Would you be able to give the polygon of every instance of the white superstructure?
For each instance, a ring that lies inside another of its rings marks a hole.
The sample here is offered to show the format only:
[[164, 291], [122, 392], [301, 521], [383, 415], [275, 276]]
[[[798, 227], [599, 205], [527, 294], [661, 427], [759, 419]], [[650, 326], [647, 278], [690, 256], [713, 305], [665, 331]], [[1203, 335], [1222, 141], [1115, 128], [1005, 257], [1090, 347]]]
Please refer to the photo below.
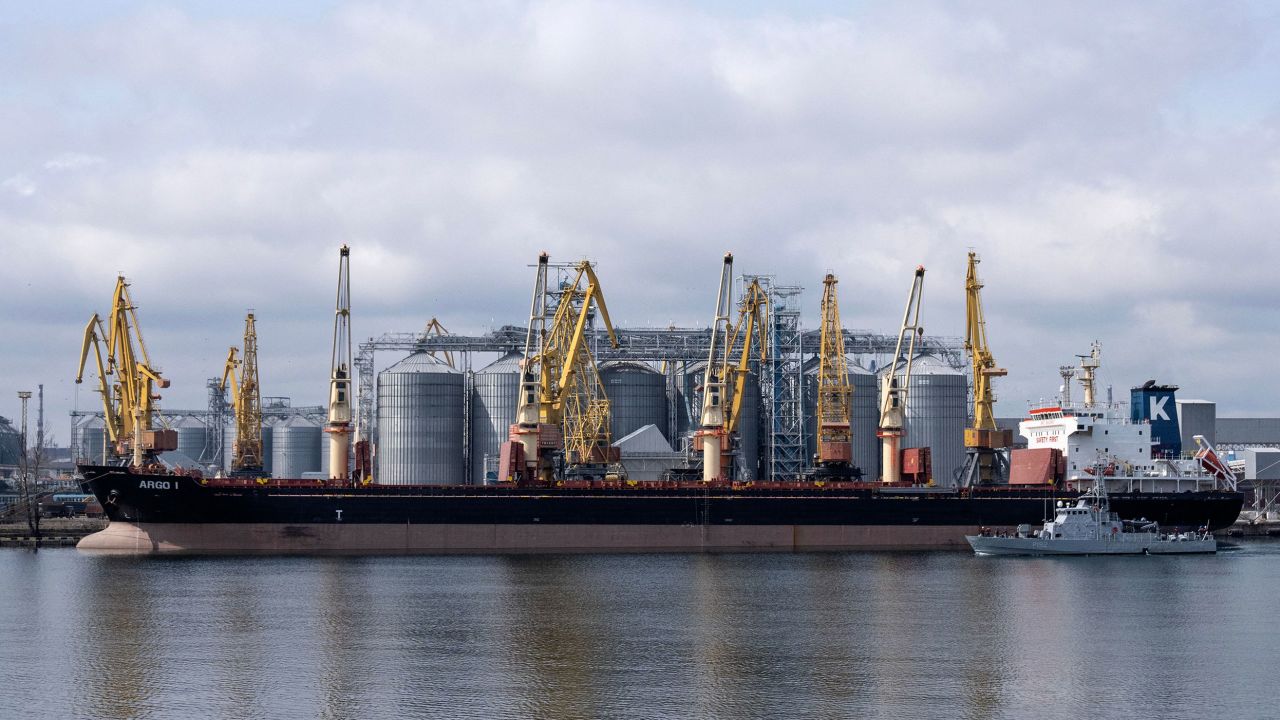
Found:
[[1125, 412], [1126, 404], [1095, 401], [1094, 374], [1100, 363], [1100, 348], [1096, 342], [1090, 355], [1082, 357], [1080, 379], [1084, 389], [1085, 402], [1078, 408], [1070, 404], [1070, 374], [1064, 372], [1063, 401], [1055, 405], [1044, 405], [1031, 409], [1027, 419], [1019, 423], [1019, 434], [1026, 439], [1029, 449], [1050, 448], [1060, 450], [1065, 462], [1064, 482], [1070, 487], [1081, 489], [1090, 486], [1100, 466], [1111, 491], [1163, 491], [1210, 490], [1221, 487], [1234, 488], [1234, 479], [1201, 436], [1197, 436], [1198, 449], [1196, 453], [1177, 457], [1153, 457], [1152, 427], [1148, 421], [1130, 421]]

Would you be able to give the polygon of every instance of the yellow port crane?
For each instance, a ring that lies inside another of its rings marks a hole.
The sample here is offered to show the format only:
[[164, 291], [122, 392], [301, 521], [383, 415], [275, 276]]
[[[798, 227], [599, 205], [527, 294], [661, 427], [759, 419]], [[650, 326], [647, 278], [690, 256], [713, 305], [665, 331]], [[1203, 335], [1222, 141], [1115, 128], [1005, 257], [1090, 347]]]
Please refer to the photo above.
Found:
[[[753, 278], [746, 285], [739, 306], [737, 322], [732, 327], [725, 348], [726, 355], [724, 376], [728, 383], [728, 413], [725, 420], [725, 433], [730, 438], [736, 440], [753, 352], [759, 362], [764, 363], [768, 350], [768, 334], [770, 303], [768, 295], [759, 282], [758, 278]], [[736, 352], [736, 363], [732, 358]]]
[[237, 358], [237, 347], [230, 347], [219, 389], [225, 391], [230, 383], [233, 410], [236, 422], [236, 438], [233, 444], [232, 464], [230, 470], [234, 473], [260, 473], [263, 468], [262, 445], [262, 420], [257, 357], [257, 339], [254, 313], [250, 312], [246, 316], [243, 344], [244, 350], [241, 358]]
[[[441, 324], [437, 318], [433, 317], [426, 325], [422, 334], [423, 339], [448, 336], [451, 333]], [[448, 350], [444, 350], [438, 357], [435, 351], [429, 351], [428, 354], [432, 357], [441, 360], [451, 368], [458, 369], [456, 365], [453, 353]]]
[[[901, 441], [904, 434], [906, 405], [917, 339], [924, 333], [919, 321], [921, 306], [925, 269], [921, 264], [915, 271], [896, 345], [893, 359], [881, 388], [880, 413], [877, 435], [881, 440], [882, 463], [882, 480], [886, 483], [898, 483], [901, 479]], [[904, 370], [901, 381], [898, 375], [900, 368]], [[904, 341], [907, 345], [905, 357], [903, 351]]]
[[849, 381], [842, 325], [840, 319], [837, 292], [838, 278], [829, 272], [824, 278], [821, 305], [821, 320], [819, 358], [816, 399], [817, 423], [817, 475], [852, 479], [861, 477], [861, 471], [853, 465], [851, 438], [851, 404], [853, 389]]
[[177, 449], [176, 432], [169, 429], [157, 429], [152, 426], [156, 415], [157, 388], [166, 388], [171, 385], [151, 364], [125, 277], [119, 276], [115, 288], [112, 307], [105, 323], [96, 312], [85, 327], [81, 356], [75, 382], [82, 383], [85, 365], [91, 349], [94, 353], [99, 379], [98, 392], [102, 395], [106, 433], [116, 456], [129, 456], [133, 465], [143, 465], [147, 457], [157, 452]]
[[[561, 452], [569, 473], [583, 476], [598, 472], [594, 469], [617, 461], [616, 450], [610, 446], [610, 404], [601, 382], [593, 355], [588, 346], [588, 321], [598, 313], [614, 348], [618, 343], [599, 281], [590, 262], [584, 260], [573, 266], [573, 278], [554, 287], [548, 285], [549, 255], [540, 254], [524, 354], [516, 420], [501, 454], [500, 478], [521, 483], [553, 480], [557, 470], [555, 456]], [[554, 300], [553, 313], [548, 301]]]
[[975, 252], [969, 252], [965, 285], [966, 295], [966, 333], [964, 347], [971, 357], [974, 410], [974, 426], [965, 429], [966, 464], [962, 474], [964, 484], [989, 483], [996, 481], [1006, 463], [998, 450], [1011, 446], [1012, 432], [999, 430], [995, 422], [994, 407], [995, 400], [990, 378], [1007, 376], [1007, 370], [998, 367], [988, 344], [985, 319], [981, 299], [982, 284], [977, 275], [977, 266], [981, 260]]

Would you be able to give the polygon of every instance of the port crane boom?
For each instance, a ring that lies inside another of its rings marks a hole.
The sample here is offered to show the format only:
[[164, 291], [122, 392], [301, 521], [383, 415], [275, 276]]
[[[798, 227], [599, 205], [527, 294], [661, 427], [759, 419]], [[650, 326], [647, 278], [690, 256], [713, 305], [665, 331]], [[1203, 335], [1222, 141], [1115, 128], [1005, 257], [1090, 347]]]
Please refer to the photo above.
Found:
[[86, 326], [76, 382], [82, 383], [85, 365], [92, 346], [99, 375], [99, 391], [103, 397], [106, 431], [117, 456], [130, 456], [133, 465], [142, 465], [147, 455], [161, 451], [176, 449], [176, 433], [168, 429], [156, 430], [153, 425], [160, 396], [155, 389], [169, 387], [170, 383], [152, 366], [125, 278], [120, 275], [115, 288], [112, 307], [105, 324], [96, 312]]
[[1012, 439], [1010, 431], [1000, 431], [995, 423], [994, 400], [991, 378], [1007, 375], [1007, 371], [997, 366], [987, 341], [986, 326], [981, 299], [982, 284], [977, 275], [977, 266], [980, 260], [975, 252], [969, 252], [965, 285], [966, 297], [966, 332], [964, 347], [971, 357], [974, 416], [973, 426], [965, 429], [966, 464], [962, 474], [965, 485], [995, 482], [1008, 465], [998, 450], [1009, 447]]
[[[919, 321], [925, 269], [922, 265], [916, 268], [908, 296], [892, 362], [882, 386], [879, 423], [877, 435], [881, 440], [882, 460], [882, 480], [886, 483], [898, 483], [901, 478], [901, 440], [904, 433], [905, 417], [904, 413], [917, 339], [924, 333]], [[900, 381], [899, 376], [900, 368], [903, 372]], [[903, 352], [905, 342], [906, 346], [905, 358]]]
[[853, 389], [849, 381], [842, 325], [840, 319], [837, 292], [838, 278], [829, 272], [824, 279], [821, 306], [821, 320], [816, 409], [817, 413], [817, 464], [820, 474], [853, 477], [860, 477], [862, 472], [852, 466], [851, 423], [851, 402]]
[[262, 416], [258, 374], [255, 314], [251, 312], [246, 315], [243, 358], [237, 358], [237, 348], [231, 346], [225, 363], [220, 388], [225, 391], [230, 384], [232, 405], [236, 421], [236, 438], [233, 444], [231, 471], [237, 473], [260, 473], [263, 469], [262, 446]]

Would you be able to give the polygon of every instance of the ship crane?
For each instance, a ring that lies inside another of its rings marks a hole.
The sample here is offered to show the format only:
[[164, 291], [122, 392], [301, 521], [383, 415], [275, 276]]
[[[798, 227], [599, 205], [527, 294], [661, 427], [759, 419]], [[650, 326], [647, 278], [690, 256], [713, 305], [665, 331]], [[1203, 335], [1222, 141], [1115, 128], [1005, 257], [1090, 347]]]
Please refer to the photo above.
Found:
[[173, 430], [153, 428], [153, 421], [157, 415], [156, 401], [161, 398], [155, 389], [169, 387], [170, 383], [151, 364], [125, 277], [119, 276], [115, 288], [112, 307], [105, 323], [96, 312], [85, 327], [81, 356], [75, 382], [82, 383], [84, 370], [90, 351], [94, 353], [104, 411], [105, 431], [116, 456], [129, 456], [133, 465], [140, 466], [157, 452], [177, 449], [176, 434]]
[[762, 364], [768, 351], [769, 297], [756, 277], [746, 284], [737, 311], [737, 323], [729, 322], [733, 279], [733, 255], [725, 254], [716, 303], [716, 323], [712, 328], [712, 341], [707, 353], [707, 367], [703, 375], [703, 412], [700, 429], [694, 435], [694, 448], [703, 454], [703, 482], [720, 482], [731, 478], [732, 458], [737, 452], [737, 428], [742, 415], [742, 400], [745, 396], [746, 382], [751, 372], [752, 353]]
[[[898, 483], [901, 478], [901, 442], [904, 432], [904, 410], [908, 395], [912, 366], [917, 340], [924, 331], [919, 322], [925, 268], [921, 265], [916, 268], [908, 296], [892, 362], [882, 386], [879, 421], [877, 436], [881, 439], [882, 461], [882, 480], [886, 483]], [[905, 358], [903, 352], [904, 341], [907, 345]], [[899, 377], [900, 367], [904, 371], [900, 382]]]
[[220, 386], [224, 392], [230, 384], [233, 410], [236, 422], [236, 436], [233, 446], [231, 472], [241, 474], [260, 474], [263, 468], [262, 445], [262, 419], [257, 356], [257, 342], [255, 316], [251, 311], [246, 316], [243, 344], [243, 356], [238, 359], [236, 346], [229, 349]]
[[[738, 451], [738, 429], [753, 355], [758, 362], [763, 363], [767, 354], [769, 312], [770, 301], [758, 278], [753, 277], [743, 290], [736, 323], [729, 327], [725, 344], [722, 376], [726, 382], [727, 397], [721, 399], [728, 405], [724, 423], [722, 447], [731, 456]], [[722, 475], [725, 455], [722, 451]]]
[[819, 370], [817, 378], [817, 476], [860, 480], [862, 473], [852, 462], [851, 427], [851, 404], [853, 389], [849, 381], [842, 325], [840, 319], [837, 292], [838, 280], [834, 274], [828, 273], [823, 280], [819, 358]]
[[[524, 351], [516, 420], [500, 455], [500, 477], [521, 484], [554, 481], [557, 468], [556, 455], [562, 456], [570, 474], [589, 476], [604, 466], [617, 462], [617, 451], [610, 445], [610, 405], [587, 341], [589, 321], [598, 313], [613, 346], [619, 346], [599, 281], [590, 262], [584, 260], [573, 266], [574, 277], [554, 289], [548, 284], [549, 256], [540, 254]], [[553, 313], [547, 300], [555, 297]]]
[[694, 435], [694, 447], [702, 451], [702, 481], [707, 482], [725, 481], [729, 475], [724, 461], [733, 455], [733, 438], [737, 432], [746, 382], [749, 374], [753, 345], [762, 362], [767, 344], [768, 297], [755, 278], [745, 288], [736, 323], [731, 322], [733, 270], [733, 256], [728, 252], [724, 258], [717, 296], [717, 302], [703, 382], [703, 398], [700, 428]]
[[994, 396], [990, 378], [1006, 376], [1008, 371], [997, 366], [987, 341], [985, 318], [981, 300], [982, 285], [976, 273], [980, 260], [975, 252], [969, 252], [965, 287], [966, 291], [966, 332], [964, 347], [971, 355], [972, 379], [974, 402], [974, 426], [965, 429], [964, 437], [966, 452], [965, 466], [962, 472], [962, 484], [968, 486], [979, 483], [990, 484], [1007, 476], [1007, 459], [1001, 450], [1012, 445], [1012, 432], [997, 429], [994, 412]]
[[350, 295], [349, 246], [343, 245], [340, 249], [340, 255], [332, 347], [328, 421], [323, 431], [329, 436], [330, 480], [346, 479], [349, 461], [351, 426], [351, 364]]

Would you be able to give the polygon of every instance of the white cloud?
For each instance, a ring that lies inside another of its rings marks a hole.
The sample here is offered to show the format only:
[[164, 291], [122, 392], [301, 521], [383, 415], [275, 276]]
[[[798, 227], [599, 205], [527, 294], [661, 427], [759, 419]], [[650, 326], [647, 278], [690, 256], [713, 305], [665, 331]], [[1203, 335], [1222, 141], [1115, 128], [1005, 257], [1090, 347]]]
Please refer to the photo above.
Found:
[[0, 187], [21, 197], [29, 197], [33, 195], [37, 192], [37, 187], [32, 179], [24, 174], [17, 174], [6, 179], [0, 183]]
[[55, 172], [70, 170], [101, 164], [105, 160], [99, 156], [80, 153], [63, 153], [45, 162], [44, 169]]
[[[39, 353], [0, 352], [15, 381], [35, 383], [75, 354], [81, 317], [105, 305], [117, 269], [132, 278], [152, 348], [176, 383], [166, 401], [201, 407], [204, 377], [215, 373], [249, 306], [260, 312], [264, 384], [301, 402], [317, 402], [325, 386], [335, 250], [352, 244], [357, 335], [418, 328], [433, 315], [459, 333], [524, 319], [532, 259], [545, 248], [557, 259], [596, 258], [614, 318], [633, 325], [705, 324], [721, 253], [733, 249], [740, 269], [807, 284], [811, 322], [823, 271], [840, 274], [843, 312], [849, 326], [892, 331], [915, 264], [929, 267], [924, 322], [932, 333], [961, 334], [963, 254], [970, 245], [982, 252], [992, 342], [1011, 375], [999, 390], [1009, 413], [1057, 386], [1055, 368], [1101, 336], [1118, 384], [1143, 379], [1154, 367], [1232, 410], [1259, 412], [1280, 400], [1257, 391], [1280, 334], [1258, 317], [1279, 303], [1269, 277], [1280, 256], [1271, 241], [1280, 213], [1275, 118], [1240, 118], [1215, 107], [1225, 126], [1181, 123], [1190, 90], [1242, 72], [1276, 34], [1251, 25], [1248, 5], [1194, 5], [873, 3], [807, 16], [725, 12], [640, 3], [499, 2], [436, 6], [357, 4], [306, 21], [257, 16], [200, 19], [173, 9], [126, 10], [104, 21], [51, 24], [30, 36], [6, 38], [0, 73], [14, 102], [0, 108], [0, 156], [12, 163], [0, 197], [0, 243], [21, 255], [0, 268], [0, 281], [21, 291], [22, 331], [57, 327]], [[1231, 347], [1241, 364], [1258, 367], [1251, 390], [1217, 372], [1223, 336], [1245, 328], [1252, 341]], [[1216, 348], [1212, 353], [1172, 351], [1199, 342]], [[1161, 323], [1166, 313], [1196, 322]]]

